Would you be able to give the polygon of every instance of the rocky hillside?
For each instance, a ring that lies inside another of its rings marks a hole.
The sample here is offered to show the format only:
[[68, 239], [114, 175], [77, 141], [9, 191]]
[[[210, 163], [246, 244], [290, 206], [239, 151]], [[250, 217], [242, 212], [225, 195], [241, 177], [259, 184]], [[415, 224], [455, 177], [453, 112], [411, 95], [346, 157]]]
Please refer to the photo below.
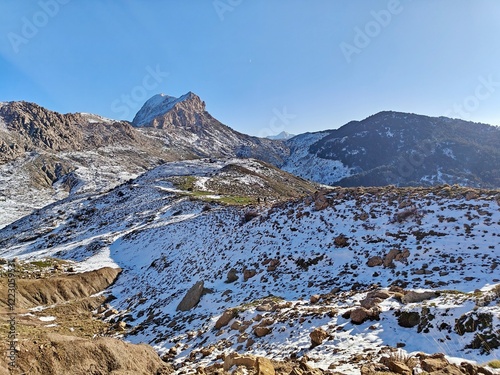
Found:
[[393, 184], [399, 186], [428, 186], [446, 183], [475, 187], [496, 188], [500, 187], [500, 151], [496, 145], [500, 142], [500, 128], [487, 125], [442, 117], [436, 118], [412, 114], [393, 112], [381, 112], [364, 120], [351, 122], [336, 130], [318, 133], [300, 135], [286, 142], [291, 149], [291, 155], [283, 165], [283, 169], [295, 174], [324, 184], [346, 186], [383, 186]]
[[96, 115], [79, 113], [63, 115], [46, 109], [32, 103], [20, 102], [0, 103], [0, 211], [0, 227], [10, 223], [35, 209], [72, 194], [105, 191], [166, 161], [190, 159], [204, 157], [253, 157], [278, 165], [289, 152], [282, 142], [248, 136], [237, 132], [222, 124], [206, 112], [204, 103], [191, 92], [179, 98], [158, 95], [150, 99], [138, 113], [133, 124], [103, 118]]
[[161, 142], [138, 132], [128, 123], [115, 121], [88, 114], [60, 114], [46, 109], [32, 103], [20, 102], [12, 102], [0, 104], [0, 199], [0, 227], [51, 202], [64, 198], [70, 193], [94, 192], [106, 190], [147, 170], [170, 158], [177, 159], [176, 155], [166, 152]]
[[186, 154], [201, 157], [231, 157], [254, 158], [268, 162], [275, 165], [281, 164], [288, 153], [288, 149], [281, 141], [277, 141], [249, 136], [238, 132], [223, 124], [214, 118], [206, 111], [204, 102], [194, 93], [190, 92], [180, 98], [176, 98], [162, 94], [157, 95], [148, 100], [136, 115], [133, 121], [134, 126], [138, 127], [150, 134], [160, 138], [168, 147], [183, 150]]
[[[264, 166], [254, 161], [239, 165], [233, 161], [220, 164], [207, 161], [167, 164], [109, 192], [89, 197], [74, 197], [42, 209], [0, 231], [1, 256], [30, 260], [53, 256], [70, 261], [74, 271], [87, 271], [105, 266], [120, 267], [122, 272], [109, 291], [114, 297], [104, 309], [102, 320], [111, 324], [123, 322], [124, 331], [116, 334], [134, 343], [147, 342], [180, 373], [194, 371], [217, 372], [246, 363], [247, 369], [270, 368], [277, 372], [289, 365], [287, 373], [374, 373], [381, 371], [405, 374], [414, 371], [468, 373], [466, 360], [484, 364], [499, 358], [500, 298], [498, 268], [498, 228], [500, 224], [500, 192], [448, 186], [429, 188], [338, 188], [270, 204], [271, 199], [246, 205], [225, 201], [218, 177], [226, 173], [243, 173], [254, 178], [255, 188], [265, 180]], [[416, 356], [418, 352], [447, 354], [443, 357]], [[242, 184], [246, 184], [248, 177], [239, 176]]]
[[[98, 319], [97, 309], [106, 303], [106, 296], [101, 293], [114, 282], [121, 270], [112, 268], [105, 268], [83, 273], [75, 273], [71, 265], [66, 262], [49, 259], [29, 262], [16, 261], [17, 292], [16, 301], [16, 329], [18, 340], [15, 347], [16, 355], [16, 367], [9, 370], [6, 355], [0, 357], [0, 374], [64, 375], [69, 374], [108, 374], [125, 375], [130, 373], [148, 375], [165, 375], [173, 372], [170, 366], [164, 363], [150, 346], [129, 344], [115, 338], [107, 337], [121, 330], [120, 324], [111, 324]], [[3, 313], [7, 309], [6, 302], [3, 298], [0, 302], [1, 337], [8, 337], [8, 315]], [[0, 293], [7, 296], [7, 275], [1, 267], [0, 272]], [[3, 353], [8, 351], [6, 340], [0, 340], [0, 347]]]

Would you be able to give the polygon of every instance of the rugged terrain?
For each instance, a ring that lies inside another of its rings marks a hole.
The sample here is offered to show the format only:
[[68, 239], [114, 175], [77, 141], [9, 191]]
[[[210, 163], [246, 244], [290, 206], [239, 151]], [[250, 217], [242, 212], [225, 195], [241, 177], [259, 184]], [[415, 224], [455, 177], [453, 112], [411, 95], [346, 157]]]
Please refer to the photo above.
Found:
[[[16, 331], [19, 337], [14, 348], [17, 352], [16, 367], [9, 371], [6, 356], [0, 357], [0, 374], [33, 374], [37, 375], [60, 374], [105, 374], [112, 373], [118, 375], [133, 374], [172, 374], [172, 369], [161, 360], [151, 347], [144, 345], [133, 345], [108, 336], [121, 330], [120, 326], [99, 320], [96, 313], [99, 307], [106, 303], [106, 297], [102, 292], [114, 282], [120, 271], [119, 269], [107, 268], [76, 274], [69, 263], [52, 259], [27, 262], [16, 261], [17, 294], [16, 299]], [[7, 310], [6, 301], [2, 298], [0, 305], [1, 337], [8, 337], [9, 316], [3, 312]], [[0, 295], [7, 295], [7, 276], [5, 272], [0, 272]], [[0, 346], [3, 353], [8, 351], [8, 342], [2, 339]]]
[[255, 158], [270, 163], [298, 176], [321, 184], [345, 186], [429, 186], [447, 183], [474, 187], [495, 188], [500, 187], [500, 157], [497, 145], [500, 141], [500, 129], [496, 127], [446, 118], [433, 118], [419, 115], [391, 112], [381, 112], [362, 121], [353, 121], [338, 129], [299, 135], [286, 140], [263, 139], [240, 133], [223, 124], [208, 113], [204, 102], [196, 95], [190, 92], [178, 98], [160, 94], [149, 99], [137, 114], [132, 123], [117, 121], [86, 113], [60, 114], [31, 103], [21, 102], [0, 103], [0, 208], [3, 212], [0, 218], [0, 227], [19, 218], [35, 209], [73, 194], [108, 190], [166, 161], [224, 157]]
[[[241, 201], [243, 190], [227, 191], [218, 178], [230, 172], [233, 186], [265, 186], [265, 176], [279, 171], [256, 161], [232, 160], [217, 162], [206, 160], [166, 164], [108, 192], [86, 197], [72, 197], [43, 208], [0, 231], [1, 256], [29, 260], [51, 257], [66, 259], [76, 271], [87, 271], [107, 266], [122, 268], [122, 273], [107, 291], [114, 297], [104, 309], [102, 319], [111, 324], [124, 321], [124, 331], [115, 335], [133, 343], [147, 342], [180, 373], [194, 371], [219, 372], [236, 364], [231, 353], [257, 356], [242, 360], [255, 371], [266, 356], [277, 373], [281, 367], [300, 374], [326, 371], [350, 374], [383, 371], [406, 373], [404, 368], [396, 371], [393, 362], [435, 373], [445, 366], [467, 374], [465, 360], [484, 364], [498, 359], [500, 352], [499, 330], [500, 326], [498, 256], [498, 239], [500, 192], [444, 185], [432, 188], [339, 188], [313, 193], [313, 186], [286, 193], [270, 185], [259, 193], [260, 200]], [[410, 360], [417, 352], [446, 354], [446, 359], [421, 357]], [[433, 370], [427, 362], [442, 361]]]
[[291, 155], [281, 167], [289, 172], [314, 181], [329, 185], [352, 186], [429, 186], [447, 183], [473, 187], [496, 188], [500, 187], [500, 152], [497, 146], [500, 141], [500, 127], [443, 117], [438, 118], [406, 113], [390, 112], [380, 112], [361, 121], [353, 121], [335, 130], [300, 135], [287, 141]]
[[133, 123], [111, 120], [96, 115], [81, 113], [63, 115], [46, 109], [32, 103], [22, 102], [0, 103], [0, 208], [2, 212], [0, 223], [1, 227], [47, 204], [74, 194], [105, 191], [166, 161], [191, 159], [203, 157], [254, 157], [279, 166], [289, 150], [282, 142], [258, 138], [239, 133], [222, 124], [205, 111], [205, 105], [196, 94], [189, 93], [179, 98], [175, 98], [158, 95], [149, 100], [138, 113]]

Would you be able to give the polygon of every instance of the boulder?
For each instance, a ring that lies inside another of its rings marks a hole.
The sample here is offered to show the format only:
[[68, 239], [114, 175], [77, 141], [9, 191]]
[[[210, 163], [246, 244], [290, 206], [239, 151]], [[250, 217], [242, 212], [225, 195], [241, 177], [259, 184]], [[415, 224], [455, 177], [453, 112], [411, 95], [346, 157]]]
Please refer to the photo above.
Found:
[[314, 304], [320, 301], [321, 296], [317, 294], [310, 296], [310, 303], [313, 304]]
[[410, 291], [411, 292], [407, 292], [402, 298], [401, 301], [406, 304], [420, 302], [438, 297], [438, 293], [431, 291], [422, 292], [418, 292]]
[[198, 304], [204, 291], [204, 281], [198, 281], [189, 289], [184, 297], [177, 307], [176, 311], [186, 311], [190, 310]]
[[264, 326], [255, 326], [253, 330], [255, 335], [258, 337], [262, 337], [267, 335], [271, 333], [272, 332], [272, 328]]
[[368, 259], [367, 264], [368, 267], [372, 267], [379, 266], [383, 264], [383, 259], [379, 256], [375, 256]]
[[224, 312], [215, 323], [215, 328], [218, 329], [219, 329], [227, 325], [236, 315], [235, 311], [231, 309], [229, 309], [225, 311]]
[[257, 371], [257, 375], [275, 375], [275, 371], [274, 367], [269, 359], [262, 357], [257, 357], [256, 363]]
[[322, 329], [320, 328], [316, 328], [310, 333], [311, 345], [313, 348], [322, 344], [324, 340], [328, 337], [328, 333]]
[[226, 282], [229, 283], [230, 283], [234, 282], [238, 280], [238, 277], [236, 269], [232, 268], [228, 273]]

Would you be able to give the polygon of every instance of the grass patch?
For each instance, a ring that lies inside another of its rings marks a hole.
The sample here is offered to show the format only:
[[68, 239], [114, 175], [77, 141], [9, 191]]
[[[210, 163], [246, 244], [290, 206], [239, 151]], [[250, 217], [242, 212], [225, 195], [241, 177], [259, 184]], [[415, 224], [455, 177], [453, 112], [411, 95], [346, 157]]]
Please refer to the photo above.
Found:
[[252, 197], [242, 196], [223, 196], [217, 201], [230, 205], [245, 205], [254, 204], [256, 203], [256, 199]]
[[241, 312], [247, 311], [248, 309], [256, 307], [263, 304], [270, 303], [270, 304], [274, 303], [278, 303], [282, 301], [284, 301], [284, 299], [280, 297], [272, 295], [263, 298], [257, 299], [253, 301], [242, 304], [235, 308], [236, 311]]
[[176, 188], [182, 190], [189, 191], [193, 191], [194, 189], [195, 184], [197, 180], [195, 176], [177, 176], [173, 179], [173, 183]]
[[485, 365], [487, 366], [495, 369], [500, 369], [500, 360], [493, 360], [489, 362]]
[[34, 267], [41, 268], [45, 268], [52, 267], [54, 260], [50, 259], [44, 259], [42, 260], [38, 260], [29, 262], [29, 264], [33, 265]]

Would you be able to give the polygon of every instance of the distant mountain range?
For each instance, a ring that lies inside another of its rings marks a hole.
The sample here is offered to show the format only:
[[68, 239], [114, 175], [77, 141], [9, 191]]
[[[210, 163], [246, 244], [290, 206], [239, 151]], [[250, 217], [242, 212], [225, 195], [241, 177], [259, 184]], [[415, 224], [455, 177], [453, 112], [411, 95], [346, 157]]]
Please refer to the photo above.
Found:
[[299, 135], [286, 142], [290, 149], [290, 155], [281, 167], [286, 170], [302, 177], [326, 184], [345, 186], [382, 186], [386, 185], [409, 186], [428, 186], [442, 184], [457, 184], [474, 187], [500, 188], [500, 128], [493, 126], [442, 117], [437, 118], [413, 114], [393, 112], [381, 112], [361, 121], [353, 121], [335, 130]]
[[[133, 122], [117, 121], [86, 113], [60, 114], [28, 102], [0, 102], [0, 206], [6, 213], [4, 217], [20, 215], [71, 193], [106, 190], [167, 161], [220, 157], [254, 158], [270, 163], [300, 177], [322, 184], [346, 186], [424, 186], [442, 184], [459, 184], [473, 187], [500, 188], [500, 128], [487, 125], [442, 117], [436, 118], [406, 113], [382, 112], [361, 121], [353, 121], [338, 129], [298, 135], [288, 139], [290, 134], [283, 132], [273, 139], [259, 138], [240, 133], [221, 123], [206, 111], [205, 104], [196, 94], [190, 92], [178, 98], [160, 94], [149, 99], [135, 116]], [[40, 202], [29, 198], [34, 190]]]
[[272, 135], [267, 137], [268, 139], [277, 140], [287, 140], [294, 137], [296, 135], [283, 131], [276, 135]]

